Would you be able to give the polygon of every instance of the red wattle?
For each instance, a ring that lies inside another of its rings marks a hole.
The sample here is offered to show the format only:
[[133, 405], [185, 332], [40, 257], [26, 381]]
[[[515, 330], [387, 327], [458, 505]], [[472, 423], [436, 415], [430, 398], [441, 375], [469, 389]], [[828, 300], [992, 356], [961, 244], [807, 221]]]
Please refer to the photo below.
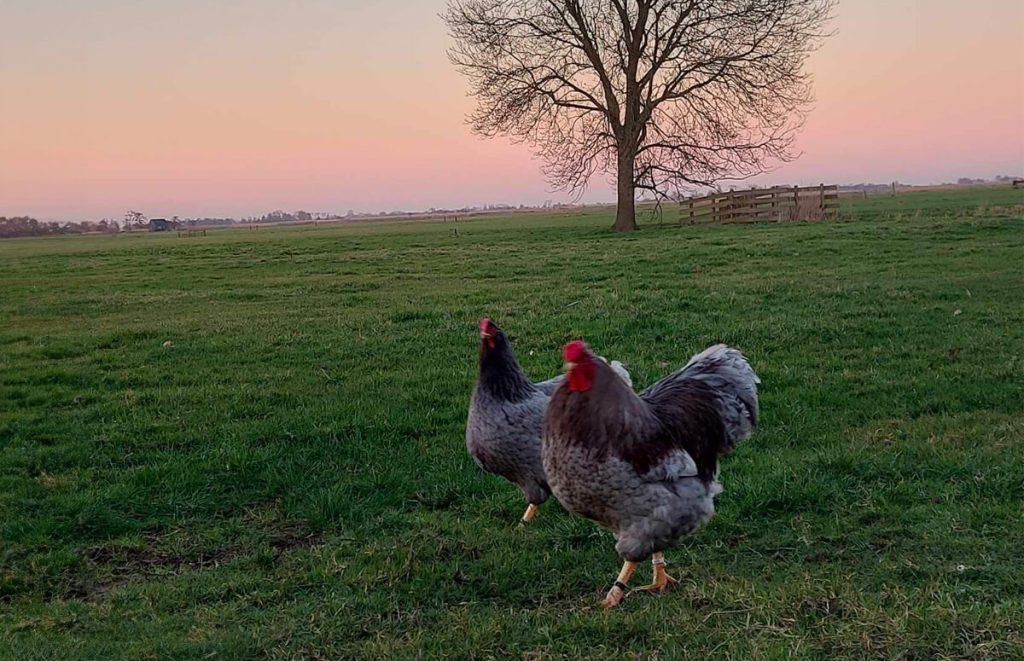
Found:
[[594, 364], [587, 360], [576, 365], [568, 374], [569, 391], [573, 392], [586, 392], [591, 388], [596, 370]]

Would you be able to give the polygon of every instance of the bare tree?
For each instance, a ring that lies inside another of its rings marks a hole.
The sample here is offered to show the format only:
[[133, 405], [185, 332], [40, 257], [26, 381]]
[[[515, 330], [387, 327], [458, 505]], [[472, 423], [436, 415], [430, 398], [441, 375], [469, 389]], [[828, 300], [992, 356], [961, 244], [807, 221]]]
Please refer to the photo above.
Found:
[[661, 200], [686, 189], [749, 177], [767, 170], [773, 162], [793, 159], [792, 144], [813, 96], [804, 61], [820, 42], [836, 0], [450, 0], [444, 18], [455, 43], [448, 58], [470, 81], [478, 106], [469, 119], [475, 133], [488, 137], [503, 135], [532, 144], [544, 163], [544, 173], [555, 188], [581, 195], [595, 173], [607, 174], [617, 187], [618, 203], [614, 230], [635, 230], [635, 201], [638, 188]]
[[126, 230], [130, 231], [135, 228], [141, 228], [146, 224], [147, 220], [145, 216], [140, 212], [132, 210], [125, 213], [124, 224]]

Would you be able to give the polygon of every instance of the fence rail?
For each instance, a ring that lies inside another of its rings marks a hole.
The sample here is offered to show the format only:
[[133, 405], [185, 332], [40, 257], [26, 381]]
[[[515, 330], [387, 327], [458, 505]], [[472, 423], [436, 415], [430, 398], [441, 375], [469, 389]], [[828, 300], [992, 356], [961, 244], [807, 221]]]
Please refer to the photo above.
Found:
[[682, 200], [680, 204], [680, 224], [709, 223], [733, 223], [778, 222], [809, 220], [821, 220], [835, 217], [838, 211], [839, 201], [838, 187], [821, 185], [816, 187], [796, 187], [731, 191]]

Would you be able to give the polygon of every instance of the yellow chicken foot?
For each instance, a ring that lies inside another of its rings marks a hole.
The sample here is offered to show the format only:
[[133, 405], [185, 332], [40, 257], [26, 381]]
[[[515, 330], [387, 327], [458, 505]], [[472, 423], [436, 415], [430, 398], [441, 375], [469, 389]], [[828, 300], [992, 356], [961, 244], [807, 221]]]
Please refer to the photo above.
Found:
[[615, 583], [608, 593], [602, 604], [606, 609], [617, 606], [622, 600], [626, 593], [628, 583], [636, 567], [636, 562], [625, 561]]
[[521, 524], [525, 524], [530, 522], [534, 517], [538, 510], [538, 505], [530, 503], [528, 507], [523, 515], [521, 520]]
[[660, 592], [672, 585], [678, 584], [678, 580], [668, 575], [665, 568], [666, 562], [663, 553], [659, 552], [652, 555], [653, 582], [649, 585], [636, 588], [634, 591], [655, 592]]

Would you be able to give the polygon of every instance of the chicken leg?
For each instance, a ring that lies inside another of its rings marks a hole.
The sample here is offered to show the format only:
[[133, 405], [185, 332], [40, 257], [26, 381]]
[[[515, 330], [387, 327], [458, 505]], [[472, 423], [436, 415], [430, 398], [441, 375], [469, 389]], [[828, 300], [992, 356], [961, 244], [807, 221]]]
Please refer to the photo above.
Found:
[[634, 591], [653, 592], [660, 592], [672, 585], [678, 584], [678, 580], [668, 575], [665, 566], [666, 562], [662, 552], [658, 552], [652, 555], [653, 582], [649, 585], [636, 588]]
[[608, 593], [602, 604], [606, 609], [617, 606], [622, 600], [626, 593], [627, 585], [636, 567], [636, 562], [625, 561], [623, 566], [613, 586]]

